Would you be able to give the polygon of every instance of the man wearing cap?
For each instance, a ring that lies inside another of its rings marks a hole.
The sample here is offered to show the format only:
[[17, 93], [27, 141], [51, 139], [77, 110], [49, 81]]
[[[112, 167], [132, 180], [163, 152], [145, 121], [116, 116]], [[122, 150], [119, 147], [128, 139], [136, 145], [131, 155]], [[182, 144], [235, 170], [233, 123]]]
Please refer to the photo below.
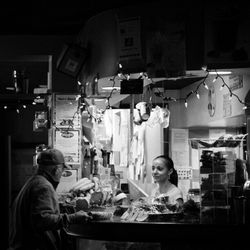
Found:
[[22, 188], [16, 198], [13, 205], [11, 231], [9, 249], [12, 250], [62, 250], [62, 242], [60, 233], [61, 229], [65, 228], [72, 223], [83, 223], [92, 218], [86, 212], [82, 211], [72, 214], [64, 214], [60, 213], [58, 199], [56, 189], [60, 181], [60, 179], [65, 168], [69, 168], [65, 164], [64, 157], [61, 151], [54, 149], [47, 149], [39, 154], [37, 159], [38, 167], [37, 173], [28, 180], [27, 181]]

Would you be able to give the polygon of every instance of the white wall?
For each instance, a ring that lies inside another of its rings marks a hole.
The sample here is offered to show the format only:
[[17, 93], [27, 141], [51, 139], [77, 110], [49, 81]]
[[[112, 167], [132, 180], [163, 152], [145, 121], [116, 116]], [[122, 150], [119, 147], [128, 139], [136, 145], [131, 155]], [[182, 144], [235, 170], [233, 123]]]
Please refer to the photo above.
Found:
[[[209, 76], [206, 82], [208, 86], [214, 85], [215, 89], [215, 104], [216, 104], [214, 117], [210, 117], [208, 110], [208, 90], [202, 85], [200, 86], [199, 91], [200, 99], [197, 99], [195, 94], [191, 95], [188, 99], [188, 106], [189, 107], [185, 108], [184, 101], [175, 102], [170, 105], [171, 116], [170, 123], [170, 127], [174, 128], [207, 127], [231, 127], [229, 126], [238, 127], [243, 126], [244, 117], [245, 112], [242, 108], [244, 107], [234, 96], [231, 101], [231, 106], [232, 110], [231, 114], [224, 118], [223, 111], [223, 96], [229, 92], [225, 86], [221, 92], [220, 88], [223, 83], [219, 77], [215, 83], [212, 82], [215, 76]], [[243, 75], [243, 88], [233, 91], [234, 94], [238, 95], [240, 99], [244, 101], [246, 95], [250, 88], [250, 75]], [[195, 90], [199, 82], [198, 82], [180, 90], [180, 96], [184, 98], [190, 91]], [[229, 78], [228, 76], [223, 76], [224, 80], [228, 85]]]

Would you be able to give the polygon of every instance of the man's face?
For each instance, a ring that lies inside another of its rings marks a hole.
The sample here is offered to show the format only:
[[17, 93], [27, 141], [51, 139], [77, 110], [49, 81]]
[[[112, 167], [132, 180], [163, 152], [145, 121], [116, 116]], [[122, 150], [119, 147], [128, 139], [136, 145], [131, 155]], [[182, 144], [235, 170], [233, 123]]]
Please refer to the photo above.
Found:
[[63, 164], [60, 164], [56, 165], [56, 170], [54, 176], [55, 181], [60, 182], [61, 177], [64, 170], [64, 165]]

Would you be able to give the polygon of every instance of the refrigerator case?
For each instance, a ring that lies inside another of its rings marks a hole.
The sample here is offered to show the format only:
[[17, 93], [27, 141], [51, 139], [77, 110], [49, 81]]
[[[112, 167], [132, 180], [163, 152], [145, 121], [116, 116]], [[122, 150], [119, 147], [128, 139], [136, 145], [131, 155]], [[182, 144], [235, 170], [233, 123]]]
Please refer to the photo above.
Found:
[[200, 145], [199, 145], [198, 149], [199, 153], [200, 175], [200, 220], [202, 224], [226, 224], [230, 223], [230, 199], [231, 193], [230, 191], [231, 187], [235, 185], [236, 160], [237, 158], [235, 148], [231, 147], [216, 147], [206, 148]]

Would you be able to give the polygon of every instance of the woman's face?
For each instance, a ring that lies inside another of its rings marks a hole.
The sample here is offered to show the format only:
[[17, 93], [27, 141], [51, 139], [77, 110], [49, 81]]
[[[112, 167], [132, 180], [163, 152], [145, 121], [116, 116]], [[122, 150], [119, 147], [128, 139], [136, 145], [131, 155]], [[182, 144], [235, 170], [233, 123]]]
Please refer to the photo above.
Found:
[[156, 182], [164, 182], [168, 180], [170, 175], [172, 172], [172, 170], [169, 170], [164, 159], [160, 158], [153, 160], [152, 170], [152, 174], [155, 181]]

